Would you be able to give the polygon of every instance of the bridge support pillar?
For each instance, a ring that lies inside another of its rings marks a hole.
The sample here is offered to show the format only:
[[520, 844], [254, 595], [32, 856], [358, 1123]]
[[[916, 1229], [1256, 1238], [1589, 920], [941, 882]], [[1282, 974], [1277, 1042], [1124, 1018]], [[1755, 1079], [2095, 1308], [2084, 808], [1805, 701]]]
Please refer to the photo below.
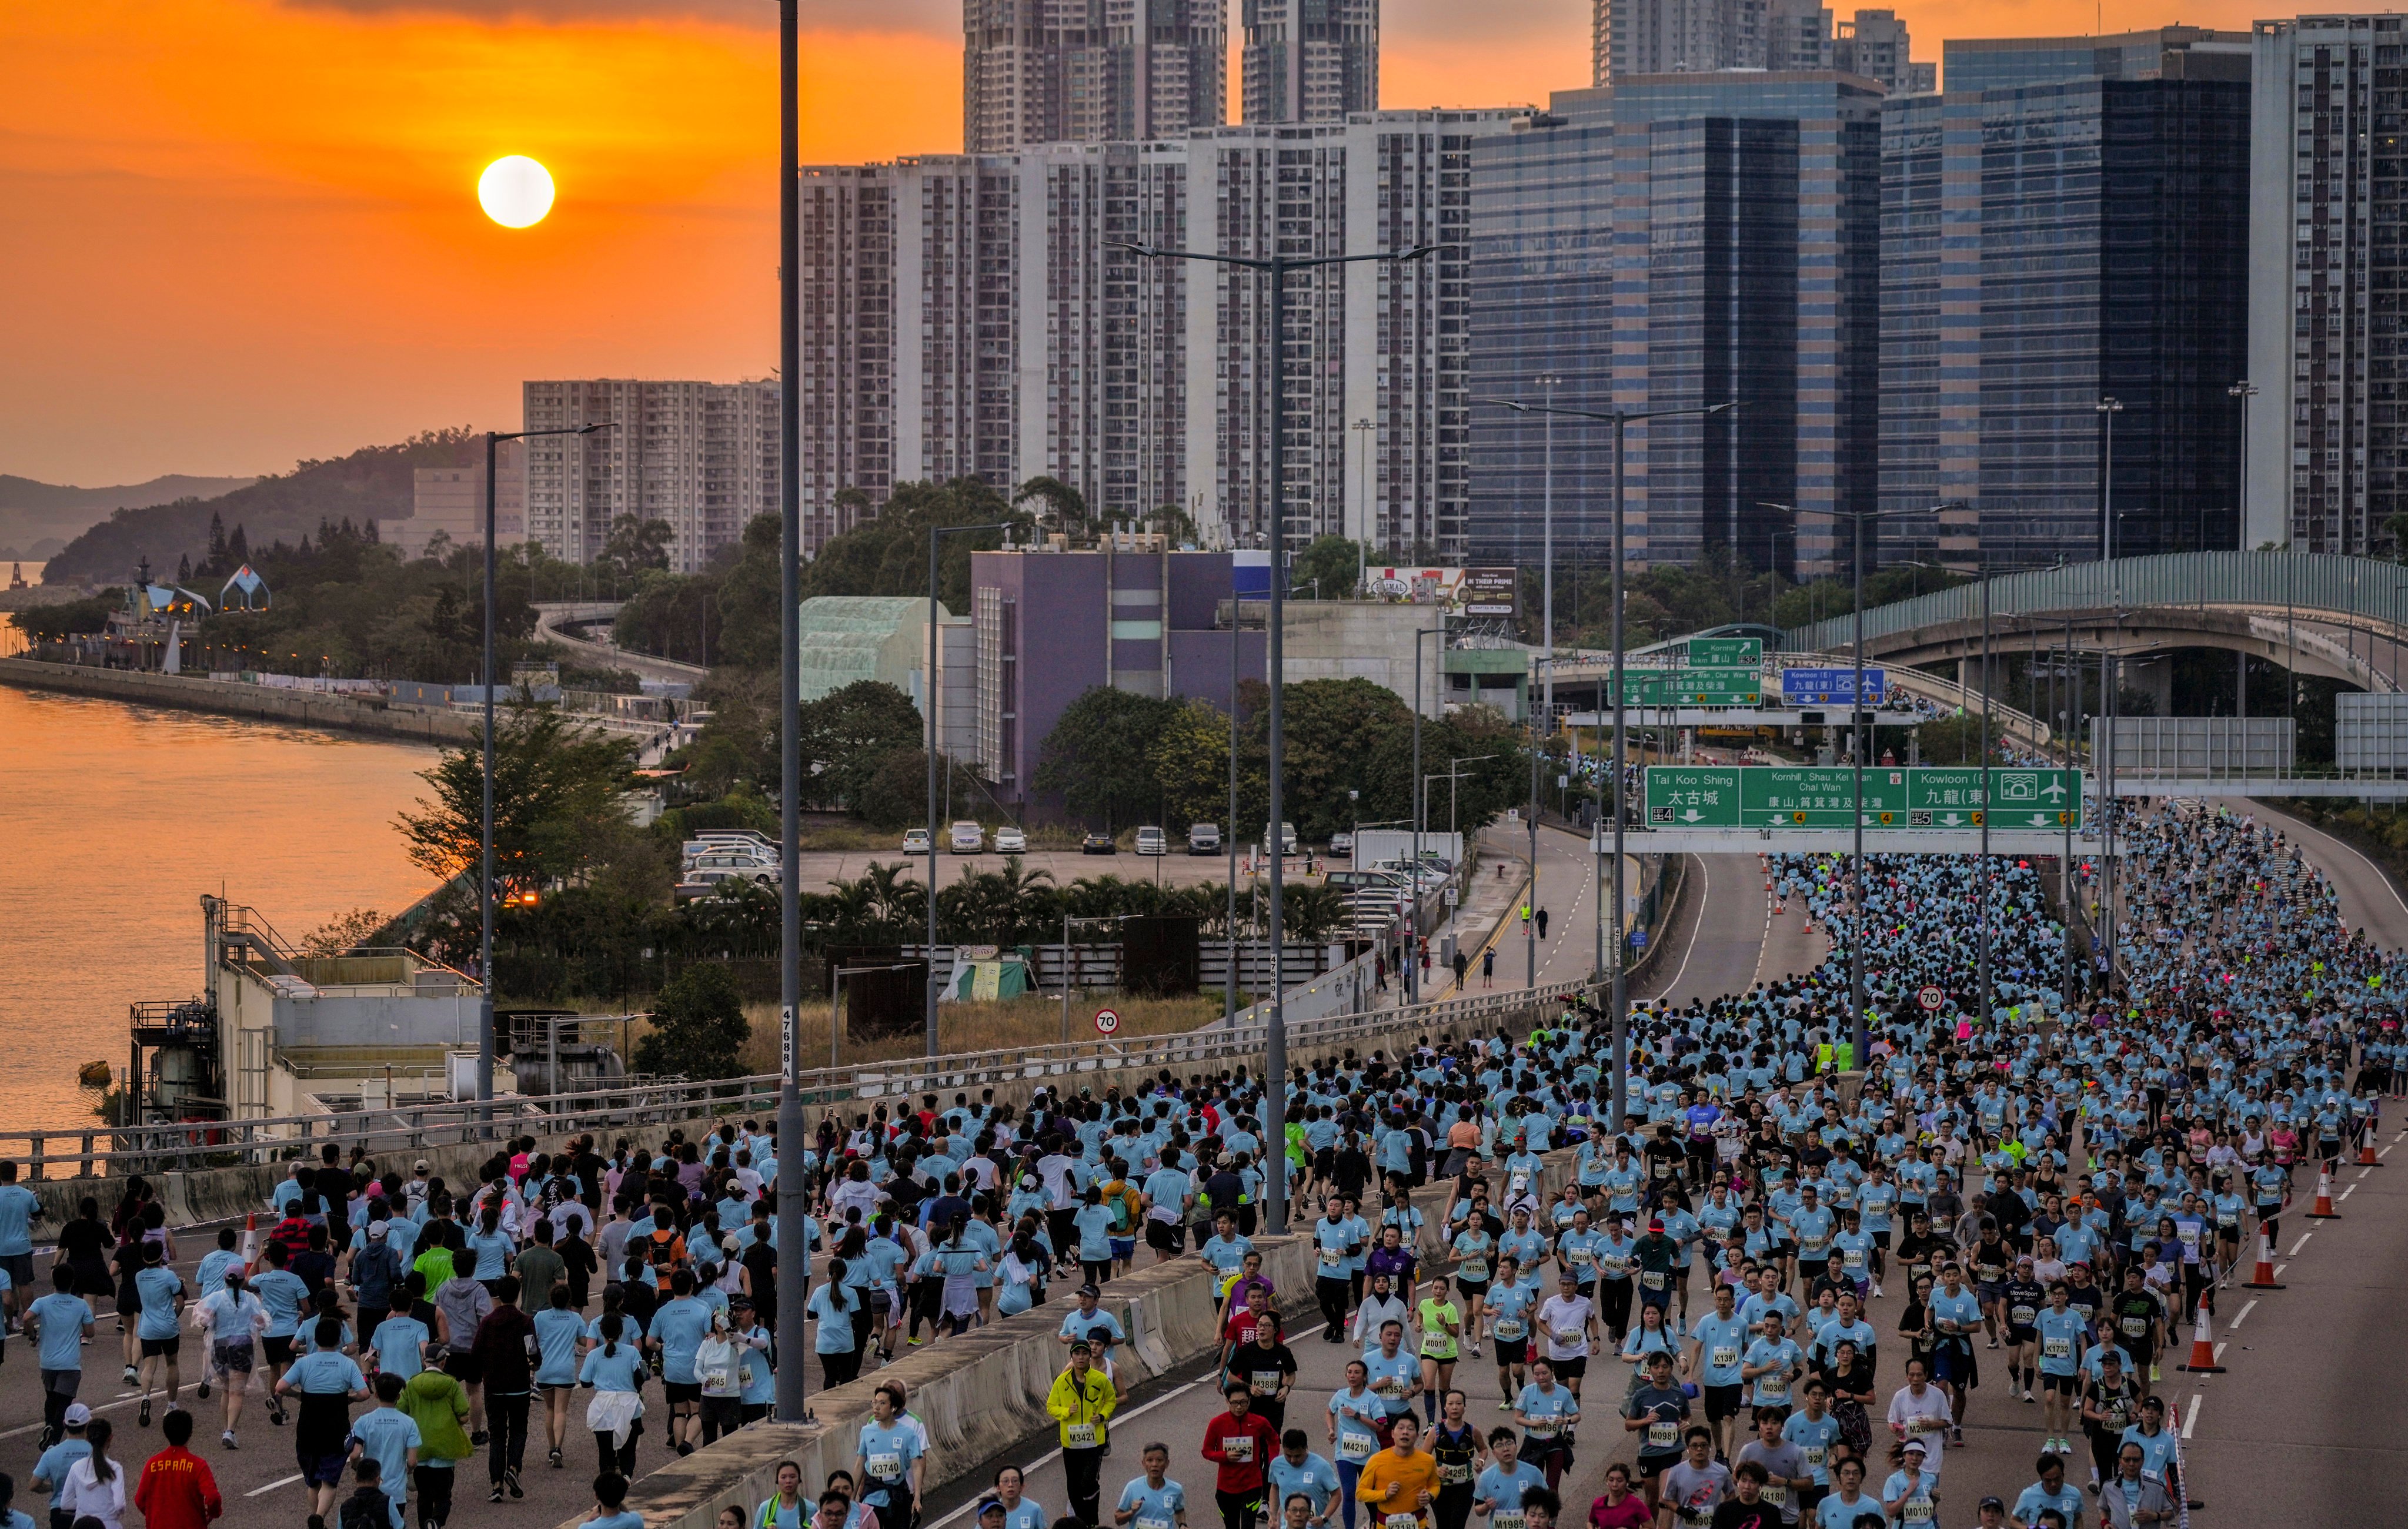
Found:
[[2155, 716], [2167, 717], [2173, 715], [2172, 684], [2172, 663], [2171, 654], [2160, 654], [2146, 660], [2128, 660], [2125, 664], [2123, 683], [2152, 697]]

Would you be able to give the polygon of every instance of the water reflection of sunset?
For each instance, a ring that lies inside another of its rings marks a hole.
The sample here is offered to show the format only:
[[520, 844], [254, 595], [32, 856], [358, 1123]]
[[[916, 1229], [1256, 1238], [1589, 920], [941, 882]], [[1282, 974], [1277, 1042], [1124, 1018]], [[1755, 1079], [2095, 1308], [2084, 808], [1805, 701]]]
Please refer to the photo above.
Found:
[[187, 997], [200, 989], [200, 894], [221, 893], [250, 905], [293, 939], [354, 907], [397, 911], [424, 892], [428, 881], [406, 858], [392, 819], [424, 789], [414, 776], [436, 760], [433, 750], [0, 686], [0, 927], [8, 931], [9, 981], [0, 985], [0, 1120], [57, 1127], [83, 1124], [74, 1069], [87, 1060], [124, 1064], [127, 1005], [135, 1000]]

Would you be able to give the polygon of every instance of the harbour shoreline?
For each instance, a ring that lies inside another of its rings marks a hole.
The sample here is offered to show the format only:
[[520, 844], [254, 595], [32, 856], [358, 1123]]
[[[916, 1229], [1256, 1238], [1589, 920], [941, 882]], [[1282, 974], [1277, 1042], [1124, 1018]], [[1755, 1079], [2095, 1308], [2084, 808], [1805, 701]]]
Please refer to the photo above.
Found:
[[275, 690], [232, 681], [50, 663], [21, 657], [0, 658], [0, 684], [401, 740], [437, 748], [474, 741], [475, 720], [447, 709], [396, 705], [344, 695]]

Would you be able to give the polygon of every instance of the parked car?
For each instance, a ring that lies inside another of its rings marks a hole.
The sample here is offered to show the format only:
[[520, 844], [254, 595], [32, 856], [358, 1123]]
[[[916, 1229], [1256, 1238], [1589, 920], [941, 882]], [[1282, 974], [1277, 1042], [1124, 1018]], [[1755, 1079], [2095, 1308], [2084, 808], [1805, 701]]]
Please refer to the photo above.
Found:
[[933, 852], [932, 841], [927, 831], [923, 828], [910, 828], [904, 833], [902, 848], [905, 854], [929, 854]]
[[779, 880], [781, 868], [779, 860], [764, 858], [745, 850], [713, 850], [695, 858], [685, 866], [684, 879], [692, 882], [713, 881], [728, 879], [742, 879], [772, 885]]
[[1217, 824], [1206, 822], [1191, 823], [1188, 833], [1188, 850], [1191, 855], [1204, 855], [1220, 853], [1222, 847], [1221, 836]]
[[[1293, 855], [1297, 852], [1298, 845], [1297, 831], [1293, 822], [1283, 821], [1280, 825], [1280, 839], [1281, 852], [1284, 855]], [[1263, 836], [1263, 841], [1267, 846], [1271, 840], [1267, 825]]]
[[1328, 847], [1328, 856], [1352, 860], [1354, 836], [1350, 831], [1340, 831], [1332, 835]]
[[949, 833], [948, 848], [955, 854], [980, 854], [984, 852], [986, 846], [984, 830], [981, 824], [973, 821], [960, 821], [952, 824]]
[[994, 849], [997, 853], [1011, 854], [1025, 853], [1027, 849], [1026, 837], [1023, 830], [1015, 826], [1007, 825], [996, 830], [994, 841]]
[[1160, 856], [1167, 853], [1167, 836], [1160, 826], [1141, 826], [1136, 831], [1135, 852], [1142, 856]]
[[1111, 835], [1090, 830], [1082, 837], [1081, 847], [1082, 853], [1091, 855], [1111, 855], [1116, 853], [1115, 842]]

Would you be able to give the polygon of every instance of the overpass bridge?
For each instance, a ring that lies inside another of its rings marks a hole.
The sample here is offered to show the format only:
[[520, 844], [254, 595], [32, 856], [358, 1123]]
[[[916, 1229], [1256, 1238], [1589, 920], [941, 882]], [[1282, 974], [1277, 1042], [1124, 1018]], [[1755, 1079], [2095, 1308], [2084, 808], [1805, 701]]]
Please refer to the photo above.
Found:
[[[2333, 553], [2211, 551], [2118, 559], [2000, 576], [1988, 580], [1992, 651], [2044, 650], [2063, 644], [2069, 622], [2076, 650], [2140, 660], [2178, 648], [2214, 648], [2257, 657], [2298, 673], [2337, 679], [2371, 693], [2398, 693], [2408, 671], [2408, 566]], [[1893, 669], [1956, 661], [1960, 679], [1972, 678], [1964, 665], [1982, 651], [1983, 586], [1979, 581], [1868, 609], [1863, 613], [1864, 659]], [[1783, 648], [1853, 655], [1856, 618], [1848, 614], [1784, 632]]]
[[[606, 629], [623, 605], [616, 601], [537, 602], [536, 639], [557, 644], [588, 665], [631, 671], [642, 679], [676, 683], [699, 683], [710, 672], [702, 666], [635, 651], [618, 646]], [[606, 628], [602, 642], [578, 634], [598, 625]]]

